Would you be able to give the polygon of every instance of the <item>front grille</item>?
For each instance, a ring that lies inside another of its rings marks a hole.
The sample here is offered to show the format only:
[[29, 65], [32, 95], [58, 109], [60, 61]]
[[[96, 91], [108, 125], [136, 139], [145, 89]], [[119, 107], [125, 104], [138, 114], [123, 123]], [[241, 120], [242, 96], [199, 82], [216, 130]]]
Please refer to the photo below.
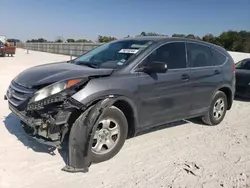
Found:
[[8, 100], [13, 106], [18, 107], [19, 107], [25, 103], [27, 103], [28, 99], [30, 99], [33, 95], [36, 90], [31, 90], [33, 89], [26, 88], [14, 82], [12, 82], [9, 87], [6, 95]]

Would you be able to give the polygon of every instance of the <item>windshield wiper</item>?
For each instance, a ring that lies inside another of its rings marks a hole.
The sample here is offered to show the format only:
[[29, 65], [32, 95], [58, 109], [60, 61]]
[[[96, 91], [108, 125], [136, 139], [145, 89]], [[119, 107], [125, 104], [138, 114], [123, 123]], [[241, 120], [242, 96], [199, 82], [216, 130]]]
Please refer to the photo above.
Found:
[[84, 63], [81, 65], [85, 65], [92, 68], [98, 68], [98, 65], [97, 64], [89, 63]]
[[83, 65], [91, 68], [98, 68], [98, 65], [93, 63], [87, 62], [76, 61], [75, 64], [79, 65]]

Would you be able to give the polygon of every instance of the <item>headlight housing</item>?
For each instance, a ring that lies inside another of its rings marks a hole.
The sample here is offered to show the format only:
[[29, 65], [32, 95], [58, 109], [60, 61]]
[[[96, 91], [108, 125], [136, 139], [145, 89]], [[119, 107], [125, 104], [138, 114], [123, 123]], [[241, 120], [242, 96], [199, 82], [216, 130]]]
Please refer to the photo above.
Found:
[[59, 82], [57, 82], [46, 87], [36, 92], [33, 97], [30, 101], [31, 102], [37, 102], [42, 100], [50, 96], [56, 95], [57, 94], [61, 92], [78, 84], [83, 80], [81, 79], [72, 79], [74, 80], [70, 80]]

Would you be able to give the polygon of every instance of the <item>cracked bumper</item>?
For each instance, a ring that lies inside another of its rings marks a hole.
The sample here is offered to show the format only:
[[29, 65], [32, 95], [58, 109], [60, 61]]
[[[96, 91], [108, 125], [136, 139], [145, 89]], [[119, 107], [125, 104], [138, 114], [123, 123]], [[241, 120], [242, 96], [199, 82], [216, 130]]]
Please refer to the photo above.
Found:
[[30, 137], [34, 139], [38, 142], [47, 145], [55, 147], [60, 148], [60, 144], [62, 143], [64, 137], [68, 130], [68, 125], [67, 123], [69, 118], [71, 114], [71, 112], [64, 111], [60, 111], [56, 116], [56, 118], [54, 122], [53, 122], [48, 118], [38, 118], [30, 117], [26, 115], [26, 112], [21, 112], [19, 111], [14, 107], [10, 104], [9, 105], [9, 109], [20, 119], [22, 123], [21, 123], [24, 130], [27, 134]]

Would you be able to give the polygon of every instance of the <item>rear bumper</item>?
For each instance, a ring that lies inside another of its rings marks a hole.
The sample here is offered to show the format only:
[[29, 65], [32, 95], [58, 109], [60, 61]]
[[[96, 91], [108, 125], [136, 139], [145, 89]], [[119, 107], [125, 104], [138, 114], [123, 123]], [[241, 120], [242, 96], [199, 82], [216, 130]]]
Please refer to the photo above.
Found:
[[10, 47], [6, 47], [6, 54], [15, 54], [16, 50], [16, 47], [14, 46], [8, 46]]

